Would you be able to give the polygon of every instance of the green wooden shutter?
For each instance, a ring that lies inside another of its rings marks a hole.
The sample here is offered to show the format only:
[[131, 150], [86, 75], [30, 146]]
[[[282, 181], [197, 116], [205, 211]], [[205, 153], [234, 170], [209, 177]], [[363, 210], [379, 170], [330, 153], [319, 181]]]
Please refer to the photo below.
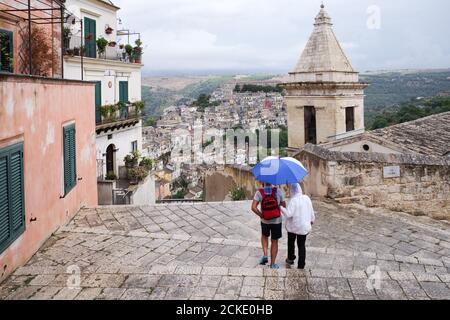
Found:
[[75, 125], [71, 125], [64, 128], [63, 139], [64, 145], [63, 150], [64, 148], [64, 190], [66, 196], [75, 186], [77, 181], [76, 168], [76, 136]]
[[87, 57], [96, 58], [96, 39], [96, 21], [92, 19], [85, 17], [84, 20], [84, 25], [85, 47], [85, 56]]
[[[124, 103], [128, 103], [129, 102], [128, 89], [128, 82], [126, 81], [120, 81], [119, 84], [119, 101]], [[128, 107], [127, 105], [124, 109], [120, 110], [121, 117], [123, 117], [127, 118], [129, 113]]]
[[7, 72], [13, 72], [13, 33], [9, 31], [4, 30], [0, 30], [0, 71]]
[[95, 83], [95, 108], [96, 120], [96, 124], [102, 123], [101, 122], [101, 109], [102, 101], [101, 88], [102, 84], [100, 81]]
[[129, 101], [128, 83], [128, 81], [120, 81], [119, 84], [119, 101], [126, 103], [130, 102]]
[[65, 194], [68, 194], [70, 187], [70, 182], [69, 184], [70, 178], [70, 171], [71, 173], [69, 157], [70, 157], [70, 141], [69, 132], [68, 128], [64, 128], [63, 131], [64, 131], [63, 135], [64, 163], [64, 190]]
[[0, 150], [0, 254], [24, 232], [25, 228], [24, 184], [23, 165], [23, 145], [19, 144]]
[[3, 248], [5, 243], [9, 240], [10, 236], [10, 228], [9, 207], [8, 186], [9, 182], [8, 175], [8, 156], [6, 153], [2, 154], [0, 152], [0, 253]]
[[11, 201], [10, 202], [11, 206], [10, 210], [11, 214], [11, 221], [12, 227], [11, 232], [13, 236], [19, 234], [23, 231], [25, 226], [24, 205], [23, 175], [23, 153], [20, 148], [11, 151], [10, 158], [10, 197]]
[[75, 127], [74, 125], [71, 131], [70, 149], [71, 155], [71, 161], [72, 174], [71, 176], [72, 180], [72, 184], [73, 188], [75, 186], [77, 181], [76, 164], [76, 132]]

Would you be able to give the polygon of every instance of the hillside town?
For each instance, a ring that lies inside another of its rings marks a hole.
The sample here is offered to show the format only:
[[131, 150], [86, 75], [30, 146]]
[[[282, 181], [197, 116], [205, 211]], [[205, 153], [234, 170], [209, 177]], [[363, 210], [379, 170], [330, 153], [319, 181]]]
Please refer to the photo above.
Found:
[[[207, 172], [213, 172], [223, 167], [216, 163], [208, 163], [208, 158], [213, 158], [213, 154], [204, 153], [206, 147], [212, 142], [209, 136], [213, 132], [214, 136], [224, 136], [228, 130], [239, 129], [252, 132], [260, 130], [285, 128], [287, 124], [286, 104], [281, 93], [271, 92], [236, 92], [236, 88], [240, 86], [239, 82], [233, 81], [218, 88], [207, 98], [210, 105], [202, 111], [192, 100], [190, 105], [173, 106], [166, 109], [154, 127], [143, 127], [143, 155], [152, 159], [156, 159], [157, 164], [156, 168], [165, 172], [169, 171], [173, 174], [162, 179], [157, 179], [158, 190], [162, 184], [170, 184], [161, 188], [172, 192], [158, 193], [156, 200], [168, 200], [182, 190], [174, 186], [181, 179], [189, 185], [185, 193], [185, 198], [189, 200], [195, 199], [200, 200], [203, 194], [203, 178]], [[192, 153], [200, 152], [205, 159], [200, 163], [192, 163], [190, 154], [186, 159], [172, 153], [177, 140], [174, 136], [186, 138], [187, 135], [194, 142], [195, 130], [199, 130], [201, 135], [197, 146], [193, 146]], [[246, 150], [236, 150], [233, 162], [237, 165], [247, 165], [250, 161], [246, 156]], [[257, 86], [268, 85], [264, 82], [253, 82]]]

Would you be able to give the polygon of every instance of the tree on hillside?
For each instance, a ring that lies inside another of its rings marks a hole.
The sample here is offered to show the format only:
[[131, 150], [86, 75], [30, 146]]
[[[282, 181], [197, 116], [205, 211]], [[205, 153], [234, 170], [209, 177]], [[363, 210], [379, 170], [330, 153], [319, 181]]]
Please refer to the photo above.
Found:
[[192, 103], [192, 106], [197, 107], [197, 111], [202, 112], [204, 112], [206, 108], [208, 108], [212, 106], [217, 106], [221, 103], [217, 102], [210, 102], [211, 97], [210, 95], [202, 94], [197, 98], [197, 100]]
[[154, 117], [150, 117], [146, 119], [145, 124], [147, 126], [156, 127], [157, 121]]
[[450, 111], [450, 97], [435, 97], [425, 101], [419, 100], [410, 101], [410, 102], [402, 104], [398, 110], [390, 111], [384, 111], [380, 114], [376, 115], [370, 126], [371, 131], [372, 130], [383, 128], [393, 125], [416, 120], [425, 117], [432, 115]]

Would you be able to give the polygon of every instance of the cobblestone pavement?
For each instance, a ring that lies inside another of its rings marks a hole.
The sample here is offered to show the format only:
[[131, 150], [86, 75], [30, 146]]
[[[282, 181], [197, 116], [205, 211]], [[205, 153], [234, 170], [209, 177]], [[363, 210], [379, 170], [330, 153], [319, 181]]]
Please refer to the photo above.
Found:
[[[52, 236], [31, 260], [0, 285], [0, 299], [219, 299], [450, 299], [450, 224], [443, 222], [433, 221], [427, 218], [354, 207], [343, 207], [330, 202], [316, 201], [317, 223], [308, 239], [307, 270], [288, 269], [283, 263], [280, 271], [274, 271], [258, 265], [261, 252], [259, 241], [259, 221], [249, 210], [250, 202], [183, 205], [160, 205], [149, 207], [103, 207], [83, 210], [65, 227]], [[285, 237], [280, 244], [279, 262], [285, 261], [286, 253]], [[379, 284], [373, 279], [378, 266]]]

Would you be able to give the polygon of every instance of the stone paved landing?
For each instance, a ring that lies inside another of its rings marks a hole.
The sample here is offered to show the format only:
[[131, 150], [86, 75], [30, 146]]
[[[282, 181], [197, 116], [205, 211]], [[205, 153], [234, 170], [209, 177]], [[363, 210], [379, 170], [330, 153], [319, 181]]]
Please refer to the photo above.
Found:
[[[308, 240], [307, 270], [301, 271], [284, 267], [276, 272], [257, 265], [261, 252], [259, 241], [259, 221], [249, 210], [250, 202], [223, 203], [207, 203], [191, 205], [160, 205], [149, 207], [105, 207], [83, 210], [65, 227], [52, 236], [31, 260], [0, 285], [0, 299], [250, 299], [450, 299], [450, 224], [434, 221], [427, 218], [360, 208], [339, 206], [333, 203], [316, 202], [317, 222]], [[367, 286], [373, 279], [373, 266], [379, 267], [379, 288]], [[286, 258], [285, 238], [280, 245], [280, 263]]]

